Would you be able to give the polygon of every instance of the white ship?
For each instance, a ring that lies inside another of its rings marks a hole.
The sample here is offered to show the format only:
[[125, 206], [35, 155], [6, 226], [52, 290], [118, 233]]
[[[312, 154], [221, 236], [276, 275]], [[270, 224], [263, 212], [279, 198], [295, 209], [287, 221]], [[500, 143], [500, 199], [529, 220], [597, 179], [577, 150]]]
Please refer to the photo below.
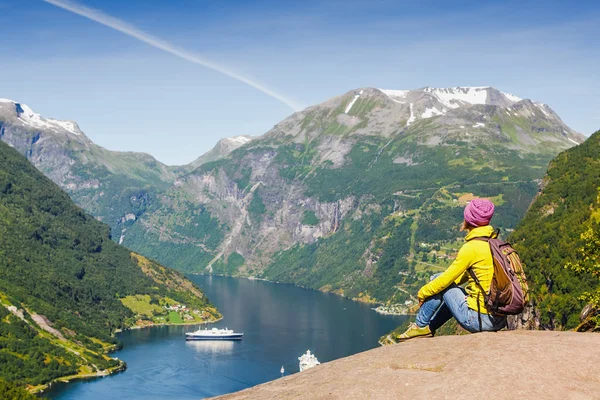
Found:
[[299, 359], [299, 366], [300, 372], [304, 371], [304, 370], [312, 368], [318, 365], [320, 365], [320, 363], [316, 357], [309, 351], [311, 350], [307, 350], [307, 352], [297, 359]]
[[232, 330], [212, 328], [213, 329], [200, 329], [194, 332], [190, 332], [186, 333], [186, 340], [241, 340], [244, 333], [237, 333]]

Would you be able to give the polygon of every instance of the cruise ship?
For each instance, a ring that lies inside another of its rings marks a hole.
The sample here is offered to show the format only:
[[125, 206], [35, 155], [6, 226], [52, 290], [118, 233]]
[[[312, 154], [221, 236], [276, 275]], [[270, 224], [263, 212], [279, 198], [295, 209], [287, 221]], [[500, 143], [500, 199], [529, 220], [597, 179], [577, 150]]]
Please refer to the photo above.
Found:
[[186, 333], [186, 340], [241, 340], [244, 333], [237, 333], [232, 330], [226, 329], [228, 328], [222, 329], [213, 328], [211, 329], [200, 329], [194, 332], [190, 332]]
[[304, 370], [312, 368], [318, 365], [320, 365], [320, 363], [313, 353], [311, 353], [310, 350], [306, 350], [308, 351], [300, 357], [298, 358], [299, 362], [299, 366], [300, 372], [304, 371]]

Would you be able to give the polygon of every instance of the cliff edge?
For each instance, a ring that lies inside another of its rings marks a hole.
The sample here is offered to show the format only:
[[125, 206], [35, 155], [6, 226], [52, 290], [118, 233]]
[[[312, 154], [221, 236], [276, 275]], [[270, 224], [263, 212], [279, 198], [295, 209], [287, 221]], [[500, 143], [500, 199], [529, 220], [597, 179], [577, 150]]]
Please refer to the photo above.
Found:
[[455, 399], [459, 398], [530, 399], [538, 398], [551, 399], [598, 399], [600, 395], [600, 377], [598, 370], [600, 355], [600, 335], [591, 333], [539, 331], [502, 331], [504, 332], [416, 339], [407, 342], [375, 349], [330, 362], [305, 371], [239, 392], [219, 397], [217, 399], [285, 399], [300, 398], [323, 399]]

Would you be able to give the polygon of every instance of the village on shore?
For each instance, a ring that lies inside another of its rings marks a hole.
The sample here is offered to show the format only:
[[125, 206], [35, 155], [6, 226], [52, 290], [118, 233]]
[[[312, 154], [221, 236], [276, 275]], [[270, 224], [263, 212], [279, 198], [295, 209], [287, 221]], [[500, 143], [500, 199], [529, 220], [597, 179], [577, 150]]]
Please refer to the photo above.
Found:
[[415, 304], [413, 300], [409, 299], [404, 302], [404, 304], [381, 305], [375, 308], [371, 308], [377, 313], [385, 315], [407, 315], [411, 313], [411, 308], [413, 308]]

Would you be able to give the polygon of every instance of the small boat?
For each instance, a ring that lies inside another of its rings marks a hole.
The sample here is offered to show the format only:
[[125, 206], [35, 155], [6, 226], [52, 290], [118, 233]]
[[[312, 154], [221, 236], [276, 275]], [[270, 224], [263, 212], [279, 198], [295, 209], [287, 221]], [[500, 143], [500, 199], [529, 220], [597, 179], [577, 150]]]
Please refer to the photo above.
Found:
[[283, 376], [285, 372], [285, 370], [283, 366], [283, 364], [280, 370], [281, 375]]
[[200, 329], [194, 332], [190, 332], [186, 333], [186, 340], [241, 340], [244, 333], [237, 333], [232, 330], [226, 329], [228, 328], [222, 329], [213, 328], [211, 329]]
[[300, 372], [304, 371], [304, 370], [312, 368], [318, 365], [320, 365], [320, 363], [316, 357], [309, 351], [311, 350], [307, 350], [307, 352], [297, 359], [299, 359], [299, 366]]

